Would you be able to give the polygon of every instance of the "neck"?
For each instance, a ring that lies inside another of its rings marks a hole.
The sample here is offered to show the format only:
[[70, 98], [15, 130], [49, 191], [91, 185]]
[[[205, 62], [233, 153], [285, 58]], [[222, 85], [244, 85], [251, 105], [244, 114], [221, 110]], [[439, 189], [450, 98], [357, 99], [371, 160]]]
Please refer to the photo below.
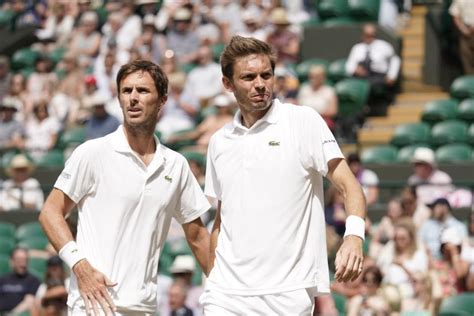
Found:
[[253, 125], [267, 113], [270, 108], [271, 107], [267, 107], [266, 109], [258, 111], [247, 112], [241, 110], [241, 117], [242, 125], [243, 125], [248, 128], [252, 127]]
[[124, 125], [124, 131], [128, 142], [132, 150], [138, 154], [141, 155], [151, 154], [155, 152], [156, 146], [154, 138], [153, 131], [150, 132], [149, 129], [141, 128], [136, 128], [128, 125]]

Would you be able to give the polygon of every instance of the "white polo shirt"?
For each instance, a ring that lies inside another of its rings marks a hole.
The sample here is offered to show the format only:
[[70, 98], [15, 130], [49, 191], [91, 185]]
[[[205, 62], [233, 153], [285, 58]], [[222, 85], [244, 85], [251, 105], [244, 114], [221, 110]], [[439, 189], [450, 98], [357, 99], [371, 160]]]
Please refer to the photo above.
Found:
[[[78, 205], [79, 215], [77, 242], [89, 262], [111, 280], [118, 283], [110, 292], [119, 312], [128, 311], [154, 313], [156, 309], [157, 277], [159, 257], [173, 216], [181, 224], [195, 220], [211, 207], [190, 170], [187, 162], [183, 156], [161, 145], [155, 137], [157, 148], [152, 161], [147, 167], [131, 149], [126, 139], [123, 127], [121, 126], [114, 132], [104, 137], [88, 141], [77, 148], [67, 162], [65, 167], [54, 186], [62, 191]], [[72, 308], [84, 305], [78, 290], [76, 277], [72, 273], [68, 304]]]
[[329, 293], [329, 282], [323, 201], [323, 177], [327, 173], [329, 160], [343, 157], [334, 137], [319, 114], [309, 107], [283, 104], [276, 100], [265, 116], [248, 129], [240, 123], [240, 110], [232, 122], [221, 129], [212, 137], [208, 152], [205, 194], [222, 201], [221, 216], [221, 228], [217, 244], [215, 265], [206, 284], [207, 288], [235, 295], [262, 295], [315, 287], [318, 293]]

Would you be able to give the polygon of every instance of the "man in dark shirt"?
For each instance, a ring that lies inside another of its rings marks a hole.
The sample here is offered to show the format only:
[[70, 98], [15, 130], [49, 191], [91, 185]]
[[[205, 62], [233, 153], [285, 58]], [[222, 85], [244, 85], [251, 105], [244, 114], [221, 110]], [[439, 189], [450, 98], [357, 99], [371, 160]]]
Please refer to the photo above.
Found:
[[28, 272], [27, 268], [28, 258], [27, 250], [20, 248], [16, 248], [11, 255], [11, 265], [13, 272], [7, 274], [0, 277], [0, 312], [13, 312], [18, 313], [29, 310], [33, 307], [34, 301], [34, 296], [40, 284], [40, 280]]

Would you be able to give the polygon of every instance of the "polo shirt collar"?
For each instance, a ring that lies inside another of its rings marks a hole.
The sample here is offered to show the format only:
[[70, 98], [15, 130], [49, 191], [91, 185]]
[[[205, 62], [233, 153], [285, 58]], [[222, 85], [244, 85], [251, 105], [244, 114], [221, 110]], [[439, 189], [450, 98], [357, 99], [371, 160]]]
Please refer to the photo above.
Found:
[[[277, 123], [280, 116], [281, 110], [281, 103], [278, 99], [274, 99], [269, 109], [265, 115], [254, 124], [251, 128], [260, 125], [265, 122], [269, 124], [273, 124]], [[237, 129], [246, 130], [244, 131], [250, 130], [243, 125], [241, 119], [242, 115], [239, 109], [234, 116], [232, 126], [231, 132], [233, 132]]]

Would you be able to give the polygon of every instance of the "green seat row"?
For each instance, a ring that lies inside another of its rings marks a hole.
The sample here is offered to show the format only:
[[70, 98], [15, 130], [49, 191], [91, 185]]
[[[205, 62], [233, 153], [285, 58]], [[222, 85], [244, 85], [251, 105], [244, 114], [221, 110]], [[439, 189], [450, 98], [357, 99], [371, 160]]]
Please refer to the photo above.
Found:
[[318, 0], [316, 6], [316, 10], [319, 16], [323, 21], [323, 25], [329, 26], [338, 23], [350, 23], [370, 21], [377, 21], [379, 12], [380, 4], [380, 0]]
[[439, 122], [447, 120], [458, 119], [464, 121], [468, 123], [474, 123], [474, 98], [468, 98], [470, 99], [465, 99], [461, 102], [455, 99], [439, 100], [435, 100], [430, 102], [426, 104], [422, 113], [422, 121], [427, 123], [433, 125]]

